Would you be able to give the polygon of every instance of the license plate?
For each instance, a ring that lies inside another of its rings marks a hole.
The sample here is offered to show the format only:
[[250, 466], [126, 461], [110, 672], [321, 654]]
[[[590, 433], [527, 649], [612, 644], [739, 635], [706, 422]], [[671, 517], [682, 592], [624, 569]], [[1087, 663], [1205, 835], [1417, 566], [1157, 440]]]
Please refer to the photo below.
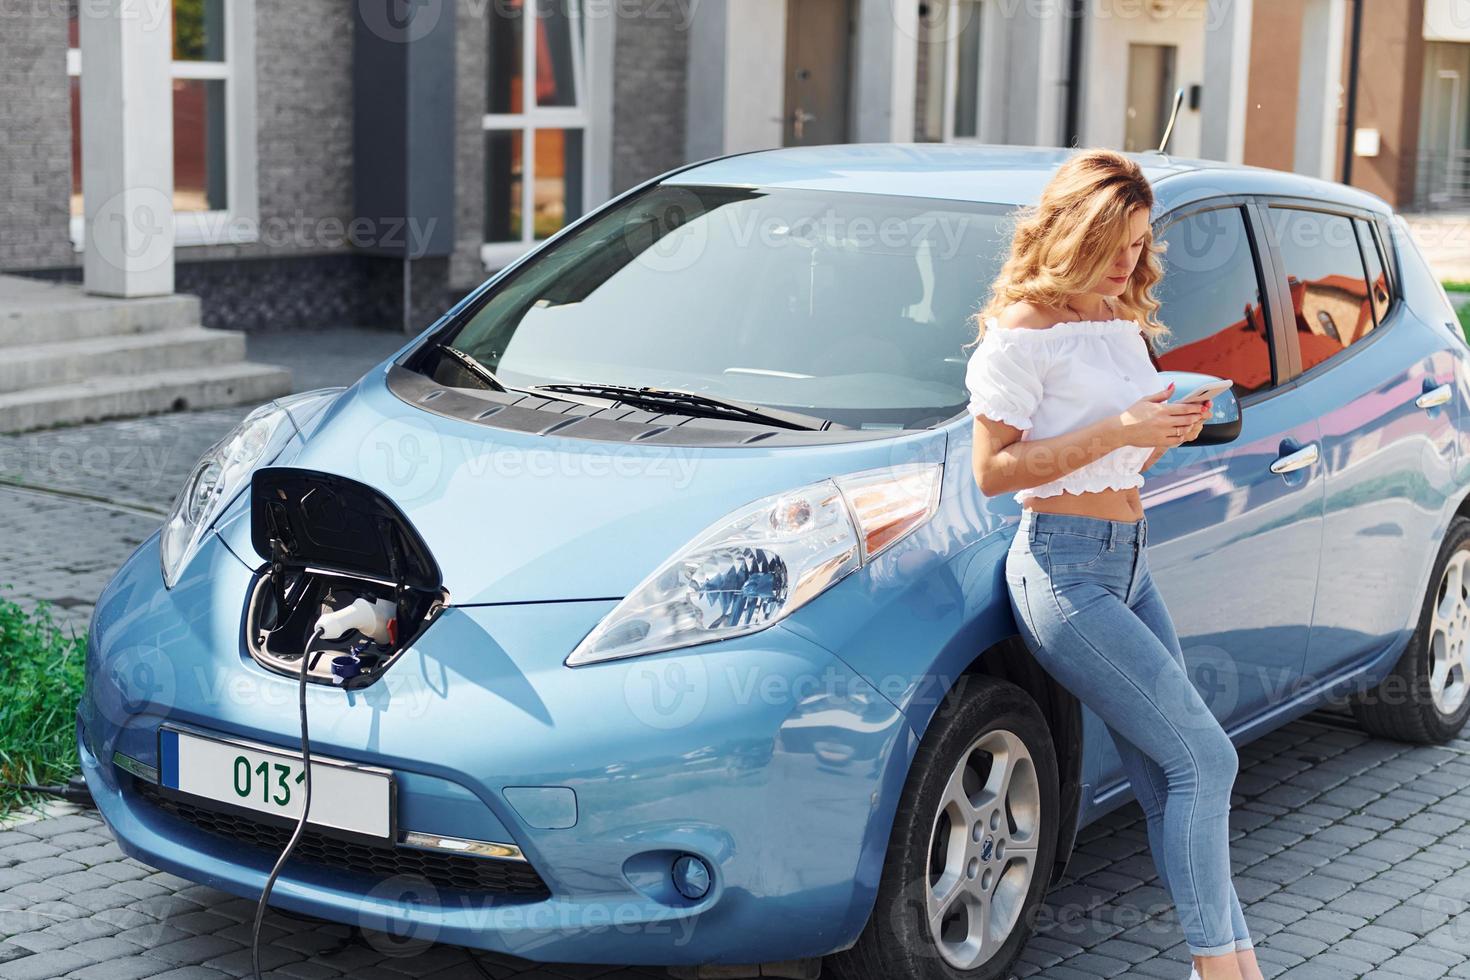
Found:
[[[305, 770], [301, 756], [238, 741], [213, 738], [164, 727], [160, 731], [160, 785], [188, 795], [265, 814], [294, 819], [300, 818], [305, 792]], [[319, 757], [313, 753], [311, 763], [312, 798], [308, 823], [392, 842], [392, 778], [390, 772], [362, 767], [332, 759]]]

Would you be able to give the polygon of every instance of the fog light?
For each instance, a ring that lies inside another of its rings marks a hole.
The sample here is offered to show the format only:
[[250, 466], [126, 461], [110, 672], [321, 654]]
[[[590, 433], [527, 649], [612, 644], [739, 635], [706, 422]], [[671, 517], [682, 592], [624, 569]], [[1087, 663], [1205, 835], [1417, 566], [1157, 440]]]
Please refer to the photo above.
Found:
[[692, 900], [701, 899], [708, 891], [711, 879], [710, 870], [702, 859], [691, 855], [684, 855], [677, 859], [673, 865], [672, 876], [675, 887], [685, 897]]

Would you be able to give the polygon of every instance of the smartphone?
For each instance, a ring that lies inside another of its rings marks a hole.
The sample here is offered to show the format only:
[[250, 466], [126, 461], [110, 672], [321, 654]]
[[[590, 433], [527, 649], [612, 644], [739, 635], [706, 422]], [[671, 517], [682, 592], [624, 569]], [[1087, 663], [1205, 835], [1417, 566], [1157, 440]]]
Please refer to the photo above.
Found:
[[1200, 402], [1211, 399], [1232, 387], [1233, 381], [1228, 379], [1204, 383], [1183, 397], [1175, 400], [1179, 403]]

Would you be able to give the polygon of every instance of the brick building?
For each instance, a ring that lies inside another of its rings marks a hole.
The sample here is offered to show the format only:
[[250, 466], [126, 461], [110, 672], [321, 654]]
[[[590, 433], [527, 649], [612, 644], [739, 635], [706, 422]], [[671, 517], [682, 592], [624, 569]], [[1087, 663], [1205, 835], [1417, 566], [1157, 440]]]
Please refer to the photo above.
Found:
[[[171, 85], [149, 90], [172, 135], [173, 287], [202, 297], [207, 325], [252, 329], [372, 322], [421, 329], [448, 302], [567, 222], [648, 176], [709, 155], [801, 143], [954, 140], [1145, 149], [1158, 143], [1177, 88], [1187, 93], [1169, 148], [1174, 154], [1250, 162], [1337, 177], [1344, 137], [1344, 83], [1351, 0], [1156, 0], [1005, 2], [1001, 0], [109, 0], [13, 0], [0, 8], [0, 271], [77, 280], [83, 274], [88, 213], [82, 133], [84, 18], [131, 9], [172, 44]], [[1375, 131], [1378, 154], [1359, 158], [1353, 180], [1399, 204], [1428, 199], [1456, 181], [1470, 128], [1457, 121], [1470, 103], [1470, 60], [1458, 75], [1455, 0], [1367, 5], [1357, 128]], [[1423, 153], [1421, 103], [1432, 88], [1443, 134], [1438, 157]]]
[[[203, 297], [206, 324], [251, 329], [349, 323], [397, 323], [410, 300], [405, 326], [417, 329], [439, 308], [569, 219], [631, 184], [683, 161], [685, 51], [682, 6], [663, 0], [540, 0], [535, 31], [523, 31], [522, 0], [170, 0], [131, 0], [123, 6], [172, 36], [173, 191], [176, 289]], [[83, 18], [118, 4], [118, 0], [26, 0], [0, 8], [0, 273], [80, 279], [84, 237], [80, 35]], [[535, 83], [523, 86], [522, 65], [533, 65]]]

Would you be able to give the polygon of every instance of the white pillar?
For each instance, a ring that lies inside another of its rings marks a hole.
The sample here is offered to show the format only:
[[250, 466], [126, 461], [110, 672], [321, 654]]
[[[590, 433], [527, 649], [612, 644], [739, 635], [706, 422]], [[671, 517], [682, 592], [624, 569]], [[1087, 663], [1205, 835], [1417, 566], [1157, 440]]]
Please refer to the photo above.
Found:
[[1053, 12], [1039, 22], [1036, 40], [1037, 46], [1034, 63], [1037, 74], [1035, 128], [1031, 141], [1037, 146], [1053, 146], [1062, 143], [1063, 85], [1066, 74], [1066, 65], [1063, 57], [1068, 22], [1065, 17]]
[[851, 140], [855, 142], [912, 142], [914, 138], [917, 58], [921, 31], [917, 0], [857, 0], [857, 29], [851, 71], [853, 104]]
[[1306, 0], [1303, 19], [1295, 142], [1294, 171], [1331, 180], [1337, 176], [1337, 139], [1346, 17], [1346, 0]]
[[724, 153], [780, 147], [784, 136], [783, 113], [785, 102], [787, 0], [732, 0], [728, 5], [724, 117], [725, 121]]
[[171, 58], [171, 5], [169, 0], [95, 0], [80, 7], [82, 169], [85, 217], [84, 286], [89, 293], [125, 297], [168, 294], [174, 291], [173, 148]]
[[728, 153], [779, 147], [783, 140], [785, 57], [786, 0], [701, 0], [690, 9], [688, 66], [686, 70], [686, 110], [685, 155], [690, 161]]
[[[981, 139], [986, 142], [1019, 145], [1054, 146], [1062, 142], [1067, 21], [1060, 3], [982, 4], [983, 16], [981, 70]], [[961, 25], [951, 35], [951, 43], [956, 43], [956, 35]]]
[[1203, 158], [1238, 163], [1243, 162], [1253, 0], [1212, 0], [1206, 6], [1204, 73], [1204, 85], [1201, 103], [1201, 154]]

